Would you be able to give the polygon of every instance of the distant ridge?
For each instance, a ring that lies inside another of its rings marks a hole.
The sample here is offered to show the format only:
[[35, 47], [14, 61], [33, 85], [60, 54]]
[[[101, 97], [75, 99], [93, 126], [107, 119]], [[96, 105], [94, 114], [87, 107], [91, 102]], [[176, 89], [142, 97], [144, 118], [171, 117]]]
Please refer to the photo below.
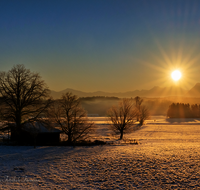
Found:
[[187, 95], [191, 97], [200, 97], [200, 83], [196, 83], [196, 85], [191, 89], [187, 92]]
[[158, 86], [156, 86], [149, 90], [140, 90], [130, 91], [122, 93], [112, 93], [100, 91], [92, 92], [84, 92], [68, 88], [64, 90], [58, 92], [54, 91], [51, 91], [51, 96], [56, 99], [61, 98], [62, 94], [63, 94], [67, 92], [71, 92], [79, 97], [83, 97], [102, 96], [107, 96], [111, 97], [112, 96], [122, 98], [128, 98], [137, 96], [146, 97], [158, 98], [161, 97], [178, 96], [193, 97], [200, 97], [200, 83], [197, 83], [195, 86], [188, 91], [185, 90], [179, 87], [174, 87], [176, 86], [170, 87], [166, 87], [162, 88]]

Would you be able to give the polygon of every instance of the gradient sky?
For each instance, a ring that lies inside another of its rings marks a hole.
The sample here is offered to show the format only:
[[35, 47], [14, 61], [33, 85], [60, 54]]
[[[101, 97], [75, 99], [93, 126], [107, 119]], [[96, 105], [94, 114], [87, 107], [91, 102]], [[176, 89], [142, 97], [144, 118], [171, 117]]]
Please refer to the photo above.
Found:
[[68, 88], [90, 92], [95, 91], [120, 92], [145, 89], [149, 89], [155, 86], [166, 86], [175, 85], [169, 77], [172, 70], [179, 68], [184, 76], [178, 85], [186, 89], [192, 87], [196, 82], [200, 82], [200, 1], [196, 0], [58, 0], [60, 1], [52, 0], [0, 0], [0, 71], [7, 71], [17, 64], [24, 64], [24, 66], [34, 72], [39, 72], [51, 90], [59, 91]]

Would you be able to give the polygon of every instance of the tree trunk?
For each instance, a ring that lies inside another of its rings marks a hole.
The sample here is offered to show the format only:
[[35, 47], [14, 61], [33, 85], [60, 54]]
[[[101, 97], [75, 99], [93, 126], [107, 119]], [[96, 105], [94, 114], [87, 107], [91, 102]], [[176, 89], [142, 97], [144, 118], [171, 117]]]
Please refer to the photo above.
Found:
[[19, 114], [17, 112], [16, 117], [16, 125], [13, 130], [14, 132], [14, 137], [15, 135], [14, 140], [19, 142], [23, 139], [21, 139], [21, 135], [22, 131], [20, 130], [22, 130], [21, 123], [21, 118]]
[[16, 115], [16, 129], [18, 133], [21, 133], [21, 115], [22, 114], [18, 113]]
[[120, 131], [120, 141], [123, 137], [123, 131], [124, 130]]
[[72, 137], [71, 133], [68, 133], [68, 143], [71, 144], [72, 144]]
[[34, 137], [34, 150], [36, 147], [36, 137]]

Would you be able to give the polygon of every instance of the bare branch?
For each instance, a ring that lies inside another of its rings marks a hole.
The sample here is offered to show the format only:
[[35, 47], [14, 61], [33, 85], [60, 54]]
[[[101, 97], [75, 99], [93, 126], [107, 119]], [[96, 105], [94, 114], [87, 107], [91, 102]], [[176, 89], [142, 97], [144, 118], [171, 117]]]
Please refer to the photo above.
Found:
[[68, 143], [74, 143], [79, 140], [83, 140], [87, 138], [89, 135], [94, 126], [94, 124], [88, 121], [86, 111], [80, 107], [80, 101], [76, 96], [71, 93], [67, 93], [62, 96], [61, 100], [57, 101], [55, 101], [53, 106], [51, 107], [50, 112], [50, 118], [52, 118], [62, 129], [68, 137]]
[[114, 132], [119, 133], [120, 133], [120, 139], [124, 138], [123, 137], [123, 134], [124, 132], [129, 130], [129, 129], [133, 123], [137, 113], [135, 109], [134, 108], [133, 101], [130, 99], [122, 99], [122, 102], [119, 103], [119, 107], [113, 107], [109, 110], [108, 111], [108, 115], [112, 123], [111, 127]]
[[1, 118], [3, 121], [16, 122], [16, 129], [20, 129], [22, 124], [28, 121], [32, 122], [38, 119], [45, 111], [49, 106], [51, 101], [47, 99], [49, 94], [49, 90], [44, 82], [39, 75], [40, 74], [29, 72], [31, 71], [27, 69], [22, 65], [17, 65], [7, 72], [0, 72], [0, 94], [2, 98], [1, 105]]

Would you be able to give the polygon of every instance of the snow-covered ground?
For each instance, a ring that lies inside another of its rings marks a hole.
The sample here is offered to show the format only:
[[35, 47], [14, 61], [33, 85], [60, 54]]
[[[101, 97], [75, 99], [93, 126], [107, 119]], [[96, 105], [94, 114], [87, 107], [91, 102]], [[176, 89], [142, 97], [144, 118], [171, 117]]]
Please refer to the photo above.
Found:
[[168, 120], [164, 117], [157, 117], [149, 119], [144, 126], [140, 129], [124, 136], [125, 139], [134, 139], [140, 142], [138, 145], [130, 144], [125, 144], [117, 139], [118, 138], [110, 134], [109, 125], [103, 118], [92, 118], [97, 125], [97, 135], [91, 138], [96, 139], [116, 142], [111, 145], [84, 147], [37, 147], [37, 148], [22, 146], [0, 146], [0, 189], [200, 189], [200, 122], [198, 119], [176, 120]]

